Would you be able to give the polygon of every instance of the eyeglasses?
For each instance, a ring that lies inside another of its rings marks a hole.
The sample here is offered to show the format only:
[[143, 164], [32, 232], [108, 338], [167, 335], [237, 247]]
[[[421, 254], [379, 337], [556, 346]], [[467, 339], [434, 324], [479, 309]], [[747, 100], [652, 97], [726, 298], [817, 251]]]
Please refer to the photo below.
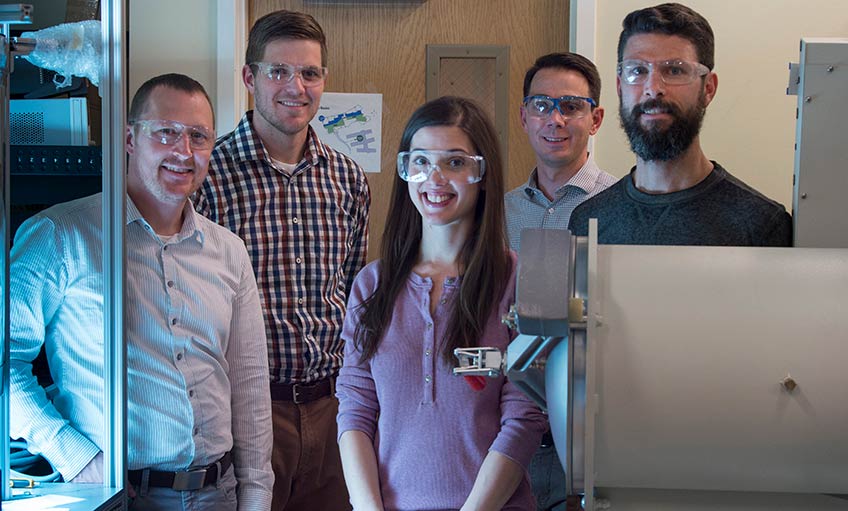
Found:
[[131, 124], [140, 127], [140, 132], [149, 138], [161, 144], [170, 146], [175, 144], [182, 139], [185, 134], [188, 138], [190, 147], [195, 150], [202, 150], [211, 149], [214, 145], [215, 141], [215, 137], [213, 132], [203, 126], [189, 126], [175, 121], [174, 120], [138, 120]]
[[698, 62], [692, 62], [680, 60], [670, 60], [654, 62], [648, 62], [640, 60], [624, 60], [618, 64], [617, 74], [625, 84], [632, 85], [645, 84], [651, 71], [658, 70], [663, 83], [671, 85], [686, 85], [711, 72], [708, 67]]
[[277, 63], [255, 62], [249, 65], [257, 67], [261, 73], [265, 75], [269, 80], [289, 83], [295, 76], [299, 76], [304, 87], [315, 87], [321, 84], [325, 81], [327, 73], [327, 67], [295, 65], [284, 63]]
[[564, 119], [579, 119], [584, 117], [590, 113], [592, 107], [598, 106], [592, 98], [577, 96], [563, 96], [558, 98], [554, 98], [544, 95], [532, 95], [524, 98], [523, 103], [528, 114], [537, 118], [548, 118], [556, 108]]
[[399, 152], [397, 159], [397, 166], [400, 177], [406, 182], [420, 183], [429, 179], [433, 171], [438, 170], [441, 176], [450, 180], [469, 184], [481, 181], [485, 171], [485, 162], [483, 156], [469, 155], [461, 151], [423, 150]]

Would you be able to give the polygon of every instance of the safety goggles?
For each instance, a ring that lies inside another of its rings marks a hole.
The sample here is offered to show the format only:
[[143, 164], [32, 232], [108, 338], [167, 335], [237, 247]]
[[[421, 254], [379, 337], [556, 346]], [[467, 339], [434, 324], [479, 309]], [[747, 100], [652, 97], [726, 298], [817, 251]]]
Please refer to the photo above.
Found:
[[269, 80], [287, 83], [294, 79], [295, 76], [299, 76], [304, 87], [315, 87], [320, 85], [325, 81], [327, 73], [327, 68], [315, 66], [294, 65], [286, 63], [277, 63], [255, 62], [250, 66], [256, 66], [262, 74], [266, 76]]
[[418, 183], [426, 181], [434, 171], [438, 171], [442, 177], [453, 181], [467, 183], [475, 183], [481, 180], [485, 172], [485, 162], [483, 156], [469, 155], [461, 151], [422, 150], [400, 152], [397, 157], [397, 166], [400, 177], [407, 182]]
[[701, 63], [681, 60], [670, 60], [653, 62], [631, 59], [619, 62], [617, 72], [623, 83], [630, 85], [640, 85], [646, 82], [651, 72], [658, 72], [663, 82], [670, 85], [683, 85], [688, 84], [709, 73], [709, 68]]
[[532, 95], [524, 98], [523, 102], [526, 112], [533, 117], [542, 118], [546, 118], [550, 116], [554, 110], [557, 110], [564, 119], [576, 119], [583, 118], [591, 112], [592, 107], [598, 106], [592, 98], [568, 95], [557, 98], [553, 98], [545, 95]]
[[139, 127], [139, 131], [147, 137], [163, 145], [172, 146], [182, 139], [183, 135], [187, 137], [191, 148], [197, 150], [204, 150], [212, 148], [215, 142], [215, 137], [212, 131], [203, 126], [194, 126], [186, 125], [176, 121], [152, 119], [150, 120], [138, 120], [131, 124]]

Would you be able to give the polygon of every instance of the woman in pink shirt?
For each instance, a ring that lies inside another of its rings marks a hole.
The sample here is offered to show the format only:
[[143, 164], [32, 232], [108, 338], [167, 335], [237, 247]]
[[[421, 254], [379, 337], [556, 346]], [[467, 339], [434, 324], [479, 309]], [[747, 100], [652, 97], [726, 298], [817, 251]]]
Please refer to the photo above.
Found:
[[381, 248], [381, 259], [364, 267], [354, 282], [342, 335], [346, 342], [345, 361], [337, 380], [339, 440], [346, 481], [355, 510], [461, 510], [482, 509], [534, 510], [534, 502], [526, 470], [546, 424], [543, 415], [519, 390], [502, 377], [488, 379], [484, 388], [476, 390], [451, 372], [456, 363], [453, 352], [457, 347], [494, 346], [504, 350], [514, 335], [499, 321], [514, 299], [516, 261], [506, 242], [503, 205], [504, 181], [503, 164], [496, 131], [480, 107], [465, 98], [443, 97], [424, 104], [412, 115], [401, 138], [398, 167]]

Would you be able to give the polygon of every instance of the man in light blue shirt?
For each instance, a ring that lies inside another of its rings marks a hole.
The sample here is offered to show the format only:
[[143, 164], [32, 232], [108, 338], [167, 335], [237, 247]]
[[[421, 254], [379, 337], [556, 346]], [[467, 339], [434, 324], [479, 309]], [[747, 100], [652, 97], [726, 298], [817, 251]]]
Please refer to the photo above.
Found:
[[[272, 437], [266, 344], [257, 287], [244, 243], [229, 231], [195, 213], [187, 199], [205, 179], [215, 139], [213, 108], [201, 84], [184, 75], [170, 74], [153, 78], [141, 86], [131, 105], [127, 133], [126, 298], [128, 453], [130, 509], [145, 510], [197, 509], [202, 510], [269, 510], [274, 476], [270, 464]], [[17, 233], [11, 257], [11, 435], [25, 439], [31, 451], [42, 454], [69, 482], [96, 482], [102, 479], [103, 298], [101, 194], [48, 208], [24, 223]], [[43, 345], [58, 394], [50, 401], [32, 374], [32, 361]]]
[[536, 156], [536, 166], [526, 183], [506, 193], [505, 204], [509, 243], [513, 250], [518, 251], [521, 231], [528, 228], [566, 229], [572, 211], [577, 205], [613, 184], [616, 178], [598, 168], [588, 150], [589, 137], [597, 133], [603, 121], [604, 109], [599, 105], [601, 85], [600, 77], [594, 64], [583, 56], [573, 53], [554, 53], [539, 57], [525, 75], [523, 92], [524, 99], [520, 108], [521, 122]]

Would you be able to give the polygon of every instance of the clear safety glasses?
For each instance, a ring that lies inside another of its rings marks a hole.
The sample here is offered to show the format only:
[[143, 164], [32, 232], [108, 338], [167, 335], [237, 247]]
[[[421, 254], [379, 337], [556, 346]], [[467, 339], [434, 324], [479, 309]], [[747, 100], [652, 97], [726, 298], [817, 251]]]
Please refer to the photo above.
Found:
[[400, 177], [407, 182], [419, 183], [427, 180], [434, 171], [438, 171], [442, 177], [453, 181], [467, 183], [475, 183], [481, 180], [485, 172], [485, 162], [483, 156], [469, 155], [461, 151], [415, 150], [398, 153], [397, 166]]
[[623, 83], [630, 85], [640, 85], [646, 82], [651, 72], [658, 72], [663, 82], [670, 85], [683, 85], [688, 84], [709, 73], [709, 68], [701, 63], [681, 60], [671, 60], [652, 62], [631, 59], [624, 60], [618, 64], [617, 73]]
[[210, 130], [203, 126], [190, 126], [175, 121], [151, 119], [153, 120], [138, 120], [132, 124], [139, 127], [139, 131], [147, 137], [161, 144], [170, 146], [176, 144], [184, 135], [188, 137], [189, 143], [192, 149], [199, 150], [211, 149], [214, 145], [215, 141], [214, 133]]
[[304, 87], [314, 87], [323, 83], [326, 79], [327, 71], [326, 67], [294, 65], [286, 63], [277, 63], [255, 62], [250, 66], [256, 66], [269, 80], [289, 83], [295, 76], [299, 76]]
[[564, 119], [577, 119], [582, 118], [589, 114], [592, 107], [597, 106], [595, 101], [591, 98], [571, 95], [554, 98], [544, 95], [532, 95], [524, 98], [523, 102], [526, 112], [533, 117], [542, 118], [548, 118], [554, 110], [557, 110]]

